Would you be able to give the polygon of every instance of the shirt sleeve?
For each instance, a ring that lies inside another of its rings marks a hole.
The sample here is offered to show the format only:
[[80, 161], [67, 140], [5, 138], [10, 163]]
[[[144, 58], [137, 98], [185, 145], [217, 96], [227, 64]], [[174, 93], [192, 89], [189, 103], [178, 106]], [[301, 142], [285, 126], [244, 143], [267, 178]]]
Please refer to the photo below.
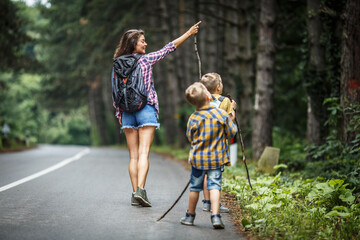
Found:
[[227, 136], [227, 137], [231, 138], [235, 136], [238, 130], [237, 127], [228, 115], [226, 116], [225, 117], [225, 132]]
[[229, 113], [233, 112], [232, 105], [230, 99], [227, 97], [226, 96], [220, 105], [219, 108], [223, 109], [224, 110], [229, 114]]
[[192, 142], [191, 130], [191, 126], [190, 121], [191, 123], [191, 117], [188, 121], [187, 125], [187, 129], [186, 134], [187, 138], [190, 143]]
[[115, 106], [115, 102], [113, 102], [113, 105], [116, 110], [115, 116], [120, 120], [121, 120], [122, 114], [122, 110], [121, 112], [119, 108]]
[[176, 46], [171, 42], [167, 44], [163, 47], [163, 48], [157, 51], [149, 53], [150, 54], [145, 54], [144, 57], [147, 61], [149, 63], [152, 65], [156, 63], [158, 61], [162, 59], [167, 55], [175, 51], [176, 50]]

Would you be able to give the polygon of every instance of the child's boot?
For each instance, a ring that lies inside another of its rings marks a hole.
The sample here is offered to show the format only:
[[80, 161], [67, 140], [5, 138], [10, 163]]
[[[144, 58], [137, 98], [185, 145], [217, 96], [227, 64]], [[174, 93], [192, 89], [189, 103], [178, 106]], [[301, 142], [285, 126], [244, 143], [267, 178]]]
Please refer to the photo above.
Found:
[[224, 229], [225, 227], [221, 219], [221, 215], [219, 214], [214, 214], [212, 215], [211, 216], [211, 221], [213, 225], [214, 228], [217, 229]]
[[196, 214], [191, 214], [187, 212], [186, 211], [186, 216], [182, 218], [181, 217], [180, 223], [181, 221], [181, 224], [192, 226], [193, 225]]

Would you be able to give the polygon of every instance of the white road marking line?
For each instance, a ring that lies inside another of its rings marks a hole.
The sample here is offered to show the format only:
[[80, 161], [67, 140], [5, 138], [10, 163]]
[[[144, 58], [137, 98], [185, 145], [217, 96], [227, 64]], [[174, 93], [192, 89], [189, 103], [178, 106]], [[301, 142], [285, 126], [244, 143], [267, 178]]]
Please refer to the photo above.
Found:
[[66, 159], [61, 162], [46, 169], [34, 174], [14, 182], [4, 186], [0, 188], [0, 192], [7, 190], [14, 187], [32, 180], [42, 176], [58, 169], [74, 161], [78, 160], [90, 152], [90, 148], [86, 148], [74, 156]]

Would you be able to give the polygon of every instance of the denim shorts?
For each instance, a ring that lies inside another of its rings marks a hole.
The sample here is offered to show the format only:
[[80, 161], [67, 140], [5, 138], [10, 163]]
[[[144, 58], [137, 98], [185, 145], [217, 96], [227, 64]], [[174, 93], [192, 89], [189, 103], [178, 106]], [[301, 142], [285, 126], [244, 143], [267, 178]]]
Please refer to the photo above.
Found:
[[207, 189], [210, 190], [216, 189], [220, 191], [221, 191], [221, 186], [222, 172], [220, 168], [219, 169], [207, 170], [200, 170], [193, 167], [192, 168], [191, 172], [190, 187], [190, 191], [194, 191], [198, 192], [202, 191], [204, 186], [203, 186], [205, 174], [207, 174]]
[[137, 130], [138, 128], [146, 126], [155, 126], [157, 130], [158, 129], [160, 125], [157, 120], [157, 114], [154, 106], [150, 105], [146, 105], [143, 109], [137, 112], [132, 113], [124, 112], [122, 114], [122, 129], [129, 128], [133, 128]]

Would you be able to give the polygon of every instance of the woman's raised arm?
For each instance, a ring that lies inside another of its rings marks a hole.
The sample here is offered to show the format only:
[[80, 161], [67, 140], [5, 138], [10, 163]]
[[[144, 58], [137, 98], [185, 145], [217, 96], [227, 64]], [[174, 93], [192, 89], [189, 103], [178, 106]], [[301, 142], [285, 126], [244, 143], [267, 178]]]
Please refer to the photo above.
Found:
[[199, 25], [202, 22], [200, 21], [194, 25], [186, 32], [181, 36], [178, 38], [172, 41], [176, 48], [177, 48], [187, 39], [192, 35], [196, 34], [198, 33]]

